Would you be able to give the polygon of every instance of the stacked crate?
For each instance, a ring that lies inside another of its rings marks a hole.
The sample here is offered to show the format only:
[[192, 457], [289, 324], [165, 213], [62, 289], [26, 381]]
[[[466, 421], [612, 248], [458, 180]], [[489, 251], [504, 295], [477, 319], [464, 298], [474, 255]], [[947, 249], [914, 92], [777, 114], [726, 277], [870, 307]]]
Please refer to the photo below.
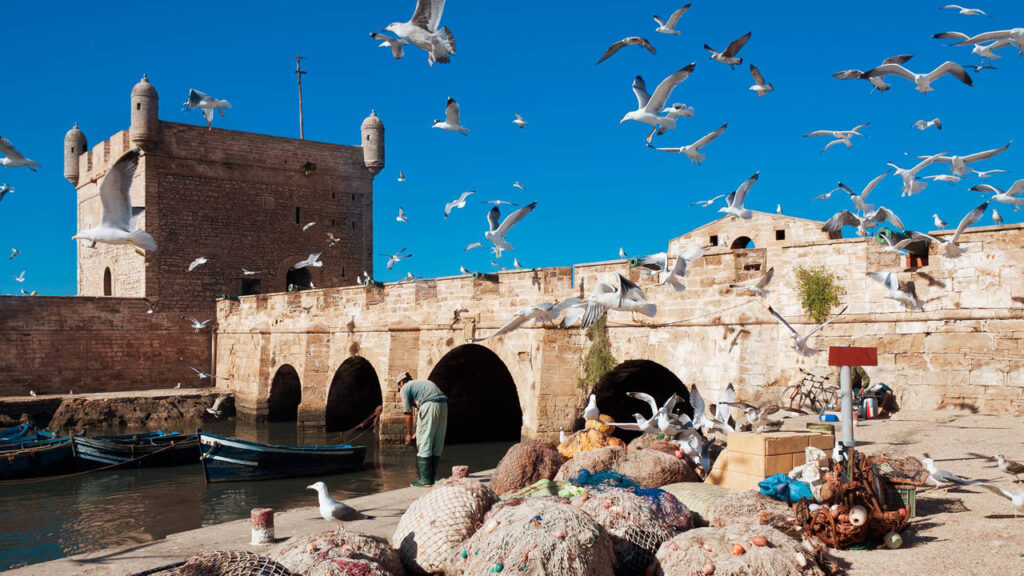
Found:
[[829, 453], [833, 450], [835, 440], [833, 435], [814, 431], [786, 431], [765, 433], [737, 432], [730, 434], [728, 438], [728, 448], [719, 455], [707, 480], [711, 483], [741, 490], [758, 489], [757, 483], [774, 474], [787, 474], [794, 468], [806, 462], [805, 449], [810, 445]]

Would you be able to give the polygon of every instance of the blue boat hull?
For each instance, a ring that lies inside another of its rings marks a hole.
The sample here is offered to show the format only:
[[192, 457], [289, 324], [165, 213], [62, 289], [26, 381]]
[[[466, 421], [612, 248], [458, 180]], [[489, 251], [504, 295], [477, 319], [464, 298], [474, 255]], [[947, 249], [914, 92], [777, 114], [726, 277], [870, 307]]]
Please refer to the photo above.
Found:
[[354, 470], [362, 467], [366, 452], [365, 446], [336, 445], [322, 446], [275, 446], [207, 434], [200, 434], [201, 457], [207, 482], [242, 481], [325, 475]]
[[0, 479], [5, 480], [53, 475], [74, 472], [75, 466], [74, 445], [71, 438], [64, 437], [55, 439], [19, 444], [18, 448], [0, 451]]
[[180, 435], [176, 433], [166, 434], [160, 432], [134, 435], [87, 437], [74, 437], [76, 455], [80, 468], [87, 469], [108, 466], [148, 468], [173, 466], [198, 463], [200, 454], [198, 439], [194, 434]]

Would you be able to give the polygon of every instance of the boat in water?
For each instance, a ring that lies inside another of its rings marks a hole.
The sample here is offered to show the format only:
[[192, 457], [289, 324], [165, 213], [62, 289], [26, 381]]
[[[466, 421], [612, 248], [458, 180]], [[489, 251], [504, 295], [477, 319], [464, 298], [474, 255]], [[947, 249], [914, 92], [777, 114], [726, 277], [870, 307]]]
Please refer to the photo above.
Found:
[[81, 470], [102, 467], [137, 467], [141, 468], [162, 467], [199, 463], [200, 451], [198, 437], [194, 434], [167, 433], [162, 431], [111, 436], [81, 437], [74, 437], [75, 453]]
[[287, 446], [271, 445], [203, 433], [199, 433], [204, 473], [207, 482], [258, 480], [324, 475], [354, 470], [362, 467], [366, 452], [366, 446], [339, 445]]
[[58, 437], [60, 438], [43, 439], [4, 445], [0, 451], [0, 480], [5, 480], [40, 477], [73, 472], [76, 468], [74, 443], [70, 437]]
[[47, 430], [38, 428], [28, 424], [21, 425], [8, 428], [0, 429], [0, 451], [9, 449], [13, 446], [37, 441], [54, 439], [56, 434]]

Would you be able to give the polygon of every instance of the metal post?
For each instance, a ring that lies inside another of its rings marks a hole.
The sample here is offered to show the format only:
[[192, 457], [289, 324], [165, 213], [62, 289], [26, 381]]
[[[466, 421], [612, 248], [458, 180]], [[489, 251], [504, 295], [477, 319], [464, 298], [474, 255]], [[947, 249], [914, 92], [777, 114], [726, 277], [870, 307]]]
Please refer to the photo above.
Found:
[[307, 73], [301, 70], [301, 60], [305, 58], [301, 56], [296, 56], [296, 73], [298, 85], [299, 109], [299, 123], [300, 133], [299, 138], [304, 139], [303, 106], [301, 76]]
[[840, 388], [841, 410], [840, 418], [842, 426], [842, 445], [846, 454], [849, 463], [852, 465], [853, 457], [853, 449], [855, 444], [853, 428], [853, 407], [852, 388], [851, 367], [845, 365], [840, 367]]

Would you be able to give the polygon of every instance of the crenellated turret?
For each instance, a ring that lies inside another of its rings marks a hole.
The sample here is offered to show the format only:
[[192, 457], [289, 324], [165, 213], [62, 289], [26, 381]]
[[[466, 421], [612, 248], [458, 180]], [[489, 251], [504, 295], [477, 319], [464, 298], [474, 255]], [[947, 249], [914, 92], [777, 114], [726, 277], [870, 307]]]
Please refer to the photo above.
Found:
[[75, 186], [77, 186], [80, 174], [79, 167], [79, 156], [86, 152], [88, 147], [87, 141], [85, 135], [79, 128], [77, 121], [71, 130], [66, 133], [64, 140], [64, 177]]
[[130, 138], [132, 146], [138, 146], [145, 150], [149, 150], [159, 142], [160, 136], [158, 113], [158, 95], [156, 90], [144, 75], [140, 81], [133, 87], [131, 94], [131, 113]]
[[374, 110], [371, 110], [371, 114], [361, 123], [361, 144], [364, 156], [364, 164], [371, 174], [375, 176], [383, 169], [385, 164], [384, 127], [382, 122], [376, 114]]

